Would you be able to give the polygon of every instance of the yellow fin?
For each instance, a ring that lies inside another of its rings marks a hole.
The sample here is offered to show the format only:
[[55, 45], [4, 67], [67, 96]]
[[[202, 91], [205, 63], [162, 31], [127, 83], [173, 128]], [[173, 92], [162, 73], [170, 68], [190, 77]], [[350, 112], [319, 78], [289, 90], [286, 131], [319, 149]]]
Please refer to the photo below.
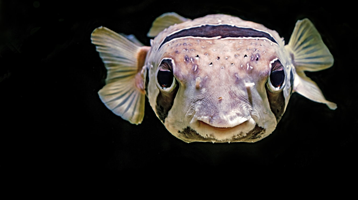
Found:
[[297, 22], [289, 42], [285, 47], [290, 53], [294, 64], [296, 73], [294, 80], [294, 91], [300, 94], [313, 101], [322, 103], [326, 104], [329, 108], [333, 110], [337, 108], [337, 106], [334, 102], [327, 101], [319, 88], [315, 82], [305, 75], [304, 71], [317, 71], [327, 69], [333, 65], [334, 60], [332, 55], [326, 46], [323, 42], [321, 37], [319, 33], [309, 19], [304, 19]]
[[145, 70], [141, 70], [143, 66], [137, 66], [144, 63], [145, 56], [149, 48], [147, 47], [140, 47], [135, 44], [124, 37], [104, 27], [99, 27], [92, 32], [91, 39], [104, 63], [107, 69], [106, 85], [99, 91], [99, 95], [102, 101], [113, 113], [134, 124], [139, 124], [142, 122], [144, 115], [145, 98], [144, 85], [144, 76], [143, 74]]
[[286, 47], [293, 56], [294, 64], [297, 71], [317, 71], [329, 68], [333, 65], [334, 60], [332, 55], [326, 46], [323, 42], [321, 37], [319, 33], [309, 19], [298, 20], [291, 36], [289, 43]]
[[158, 17], [158, 19], [157, 17], [153, 23], [151, 28], [147, 35], [149, 37], [154, 37], [156, 36], [165, 29], [172, 25], [181, 23], [186, 21], [190, 19], [188, 19], [181, 16], [176, 13], [172, 12], [168, 12], [170, 13], [165, 13]]
[[317, 85], [317, 84], [304, 74], [304, 72], [298, 72], [295, 76], [294, 86], [294, 90], [303, 96], [313, 101], [326, 104], [331, 110], [335, 110], [338, 106], [336, 104], [327, 100], [326, 100], [321, 91]]

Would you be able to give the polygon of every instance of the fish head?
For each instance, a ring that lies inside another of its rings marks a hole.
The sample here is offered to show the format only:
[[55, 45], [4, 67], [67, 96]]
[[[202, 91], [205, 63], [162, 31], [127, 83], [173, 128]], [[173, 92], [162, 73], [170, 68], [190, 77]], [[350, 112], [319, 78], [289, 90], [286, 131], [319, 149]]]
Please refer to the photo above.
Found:
[[[156, 56], [149, 55], [150, 65], [148, 92], [148, 97], [151, 105], [158, 117], [173, 135], [186, 142], [202, 141], [221, 142], [254, 142], [262, 139], [271, 133], [275, 128], [285, 109], [292, 90], [288, 71], [292, 69], [280, 46], [264, 38], [249, 39], [227, 38], [182, 38], [163, 45], [159, 51], [155, 52]], [[288, 67], [284, 67], [283, 63], [288, 64]]]

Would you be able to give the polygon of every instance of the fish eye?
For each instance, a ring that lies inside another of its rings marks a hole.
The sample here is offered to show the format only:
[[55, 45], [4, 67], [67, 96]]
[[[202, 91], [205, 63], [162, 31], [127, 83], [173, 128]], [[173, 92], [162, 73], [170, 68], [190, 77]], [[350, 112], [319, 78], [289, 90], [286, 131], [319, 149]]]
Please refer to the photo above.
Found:
[[284, 87], [285, 81], [285, 75], [284, 68], [280, 61], [277, 59], [276, 59], [271, 62], [271, 71], [268, 82], [267, 83], [268, 87], [271, 92], [279, 91]]
[[176, 84], [176, 82], [173, 73], [173, 67], [174, 63], [172, 59], [170, 59], [166, 58], [162, 60], [161, 63], [158, 68], [157, 75], [157, 86], [162, 90], [170, 92], [171, 90], [175, 88]]

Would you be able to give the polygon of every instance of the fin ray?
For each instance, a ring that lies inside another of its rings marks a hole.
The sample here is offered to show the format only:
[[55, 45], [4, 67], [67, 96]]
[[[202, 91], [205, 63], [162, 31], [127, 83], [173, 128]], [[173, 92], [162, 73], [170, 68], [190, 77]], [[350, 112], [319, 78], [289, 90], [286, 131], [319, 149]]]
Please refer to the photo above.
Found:
[[91, 37], [92, 43], [96, 45], [96, 48], [100, 55], [107, 70], [106, 84], [99, 92], [100, 98], [107, 108], [117, 115], [134, 124], [138, 124], [142, 122], [144, 116], [145, 96], [144, 92], [140, 89], [136, 87], [136, 75], [141, 72], [138, 68], [138, 62], [137, 58], [138, 54], [141, 49], [138, 42], [134, 43], [125, 37], [114, 32], [104, 27], [99, 27], [93, 31]]

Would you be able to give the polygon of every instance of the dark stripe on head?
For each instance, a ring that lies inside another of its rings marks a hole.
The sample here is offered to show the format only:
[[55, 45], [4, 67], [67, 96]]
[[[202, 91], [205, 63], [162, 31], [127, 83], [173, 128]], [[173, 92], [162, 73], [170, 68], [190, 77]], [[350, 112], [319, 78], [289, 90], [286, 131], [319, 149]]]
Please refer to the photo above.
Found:
[[238, 27], [230, 25], [205, 25], [203, 26], [190, 28], [188, 29], [181, 30], [177, 32], [166, 37], [159, 47], [159, 48], [166, 43], [174, 39], [184, 37], [202, 37], [206, 38], [219, 37], [223, 38], [232, 37], [244, 38], [251, 37], [255, 38], [255, 37], [259, 38], [262, 37], [266, 38], [275, 43], [277, 43], [273, 37], [269, 34], [265, 32], [257, 30], [250, 28], [246, 28]]

